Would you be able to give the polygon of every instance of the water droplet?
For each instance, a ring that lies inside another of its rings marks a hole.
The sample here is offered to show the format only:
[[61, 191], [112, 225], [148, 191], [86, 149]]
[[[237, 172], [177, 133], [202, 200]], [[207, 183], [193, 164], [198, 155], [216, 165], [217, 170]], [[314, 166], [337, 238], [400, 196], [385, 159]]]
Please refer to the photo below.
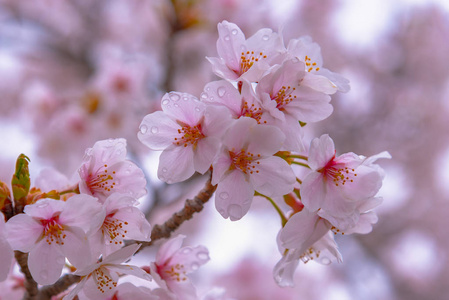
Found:
[[219, 87], [217, 91], [217, 92], [219, 96], [219, 97], [223, 97], [226, 93], [226, 89], [223, 87]]
[[46, 280], [48, 277], [48, 272], [46, 270], [42, 270], [39, 274], [42, 279]]
[[183, 97], [183, 100], [186, 101], [188, 100], [188, 97]]
[[140, 127], [140, 131], [142, 134], [146, 134], [146, 133], [148, 129], [149, 128], [145, 125], [141, 125]]
[[200, 97], [201, 99], [205, 99], [205, 101], [208, 97], [208, 94], [207, 94], [203, 92]]
[[166, 173], [168, 171], [167, 168], [163, 168], [162, 171], [164, 173]]
[[174, 101], [178, 101], [180, 100], [180, 96], [178, 94], [170, 93], [169, 96], [170, 99]]
[[228, 35], [227, 34], [224, 38], [225, 41], [229, 41], [230, 40], [230, 36]]
[[209, 257], [208, 253], [204, 252], [200, 252], [197, 254], [197, 258], [201, 260], [208, 260], [209, 258]]
[[228, 208], [228, 213], [231, 219], [232, 220], [236, 220], [241, 218], [242, 216], [242, 207], [239, 205], [235, 204], [231, 204]]
[[175, 103], [174, 106], [175, 107], [179, 107], [179, 105]]
[[36, 208], [44, 208], [48, 206], [48, 202], [44, 201], [45, 202], [38, 201], [36, 206], [38, 207]]
[[188, 254], [192, 252], [192, 248], [188, 247], [185, 247], [182, 251], [183, 254]]
[[238, 33], [237, 29], [234, 29], [230, 32], [234, 35], [236, 35]]
[[65, 257], [61, 256], [59, 257], [57, 257], [56, 260], [57, 263], [63, 265], [65, 262]]
[[158, 133], [159, 130], [158, 127], [154, 126], [151, 128], [151, 133], [155, 134]]
[[268, 35], [264, 35], [263, 37], [262, 35], [262, 39], [265, 41], [269, 40], [269, 36]]
[[200, 112], [201, 109], [199, 107], [195, 107], [195, 111]]
[[164, 99], [162, 102], [162, 105], [166, 105], [170, 102], [169, 101], [168, 99]]
[[220, 198], [224, 200], [228, 199], [229, 198], [229, 194], [226, 192], [221, 192], [219, 195]]
[[208, 87], [207, 86], [206, 91], [210, 91], [210, 87]]
[[320, 263], [324, 265], [328, 265], [332, 262], [331, 261], [329, 258], [325, 257], [323, 257], [320, 262], [322, 262]]
[[193, 271], [197, 270], [199, 267], [200, 266], [196, 263], [192, 263], [191, 267]]

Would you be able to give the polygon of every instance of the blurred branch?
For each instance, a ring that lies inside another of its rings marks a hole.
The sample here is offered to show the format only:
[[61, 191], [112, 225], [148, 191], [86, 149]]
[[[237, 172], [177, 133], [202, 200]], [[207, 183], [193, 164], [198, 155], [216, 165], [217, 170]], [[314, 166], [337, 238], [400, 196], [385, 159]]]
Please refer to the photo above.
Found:
[[21, 272], [24, 274], [25, 280], [24, 286], [25, 286], [26, 291], [23, 298], [25, 300], [31, 300], [36, 299], [36, 297], [38, 293], [38, 289], [36, 281], [35, 281], [30, 273], [27, 262], [28, 262], [28, 253], [24, 253], [19, 251], [14, 251], [16, 260], [20, 267]]
[[37, 300], [50, 300], [52, 296], [57, 295], [63, 292], [69, 287], [73, 284], [79, 282], [81, 278], [82, 277], [75, 275], [71, 274], [67, 274], [62, 277], [55, 283], [52, 285], [45, 286], [41, 288], [38, 295]]

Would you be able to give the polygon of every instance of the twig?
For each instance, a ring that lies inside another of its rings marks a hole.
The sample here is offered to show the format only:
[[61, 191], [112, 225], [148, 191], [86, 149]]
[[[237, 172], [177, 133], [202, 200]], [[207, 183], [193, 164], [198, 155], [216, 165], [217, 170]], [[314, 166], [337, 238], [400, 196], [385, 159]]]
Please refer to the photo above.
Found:
[[153, 244], [157, 240], [170, 237], [173, 232], [185, 221], [191, 219], [195, 212], [199, 212], [203, 209], [203, 205], [210, 199], [215, 191], [217, 186], [211, 184], [211, 176], [206, 183], [204, 188], [192, 199], [187, 199], [185, 203], [184, 208], [172, 215], [173, 216], [164, 223], [165, 224], [159, 225], [154, 225], [152, 230], [150, 242], [140, 242], [142, 245], [139, 251], [144, 248]]
[[24, 253], [19, 251], [15, 251], [15, 257], [20, 267], [21, 272], [24, 274], [25, 278], [25, 283], [24, 283], [26, 291], [23, 297], [24, 300], [35, 300], [38, 293], [38, 289], [36, 281], [35, 281], [30, 273], [28, 266], [28, 253]]
[[50, 300], [52, 296], [57, 295], [63, 292], [69, 287], [73, 284], [79, 282], [81, 278], [81, 277], [76, 275], [70, 274], [66, 274], [55, 282], [54, 284], [45, 286], [41, 288], [38, 295], [37, 300]]

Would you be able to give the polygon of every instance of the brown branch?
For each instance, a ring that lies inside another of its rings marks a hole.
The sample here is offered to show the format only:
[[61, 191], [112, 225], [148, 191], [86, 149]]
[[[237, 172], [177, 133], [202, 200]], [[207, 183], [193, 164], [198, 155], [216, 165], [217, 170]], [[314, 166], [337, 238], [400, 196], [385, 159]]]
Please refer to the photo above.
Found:
[[82, 277], [75, 275], [71, 274], [67, 274], [57, 280], [54, 284], [45, 286], [41, 288], [38, 295], [37, 300], [50, 300], [52, 296], [57, 295], [63, 292], [73, 284], [79, 282], [81, 278]]
[[211, 176], [206, 183], [204, 188], [192, 199], [187, 199], [185, 203], [184, 208], [172, 215], [173, 216], [164, 223], [165, 224], [159, 225], [154, 225], [151, 234], [151, 242], [140, 242], [142, 246], [139, 251], [144, 248], [153, 244], [157, 240], [170, 237], [173, 232], [180, 227], [183, 222], [192, 218], [192, 217], [195, 212], [199, 212], [203, 209], [203, 205], [210, 199], [215, 191], [217, 186], [211, 184]]
[[31, 275], [28, 266], [28, 253], [24, 253], [19, 251], [15, 251], [15, 257], [20, 267], [21, 272], [23, 273], [25, 277], [25, 281], [24, 283], [26, 291], [23, 298], [25, 300], [35, 300], [38, 293], [38, 287], [36, 282]]

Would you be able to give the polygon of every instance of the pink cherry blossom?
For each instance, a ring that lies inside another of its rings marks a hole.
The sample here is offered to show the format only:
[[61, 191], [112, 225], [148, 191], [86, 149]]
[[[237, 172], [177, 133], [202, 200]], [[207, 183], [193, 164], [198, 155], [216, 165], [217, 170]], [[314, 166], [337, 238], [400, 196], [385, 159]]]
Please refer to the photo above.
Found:
[[312, 41], [310, 37], [307, 36], [290, 40], [287, 49], [289, 55], [295, 57], [304, 62], [306, 74], [303, 80], [302, 84], [306, 85], [315, 90], [328, 94], [334, 94], [337, 90], [343, 92], [348, 92], [350, 88], [348, 80], [342, 76], [327, 69], [323, 68], [323, 59], [322, 59], [320, 46]]
[[162, 99], [162, 111], [158, 111], [148, 115], [142, 121], [138, 137], [143, 144], [154, 150], [163, 150], [159, 160], [158, 176], [161, 180], [171, 183], [182, 181], [193, 175], [195, 171], [204, 174], [210, 167], [220, 147], [220, 138], [228, 126], [231, 120], [228, 110], [222, 107], [209, 106], [199, 101], [196, 97], [185, 93], [172, 92], [165, 95]]
[[218, 211], [225, 219], [229, 217], [232, 221], [241, 219], [249, 210], [255, 191], [270, 197], [275, 196], [281, 196], [292, 191], [296, 178], [294, 172], [285, 160], [273, 155], [281, 149], [285, 136], [278, 128], [268, 125], [259, 125], [253, 118], [241, 117], [231, 126], [223, 138], [223, 147], [213, 166], [212, 184], [219, 184], [216, 191], [215, 204]]
[[218, 24], [218, 29], [219, 37], [217, 43], [217, 50], [219, 57], [210, 57], [206, 58], [212, 63], [214, 73], [220, 77], [227, 80], [239, 80], [243, 78], [255, 83], [269, 67], [279, 58], [281, 53], [284, 48], [281, 37], [270, 29], [266, 28], [260, 30], [247, 39], [239, 27], [235, 24], [225, 21]]
[[66, 201], [43, 199], [34, 204], [25, 206], [24, 213], [16, 215], [6, 222], [6, 232], [7, 238], [13, 249], [23, 252], [29, 252], [28, 265], [34, 280], [40, 284], [52, 284], [58, 279], [65, 263], [65, 257], [76, 267], [82, 267], [89, 261], [91, 256], [90, 247], [88, 243], [86, 233], [96, 227], [98, 228], [103, 221], [104, 215], [101, 205], [94, 197], [86, 195], [75, 195]]
[[126, 159], [126, 140], [122, 138], [118, 139], [112, 139], [99, 141], [91, 148], [87, 149], [84, 157], [84, 161], [78, 171], [81, 179], [79, 186], [81, 193], [96, 196], [102, 203], [111, 194], [115, 192], [128, 194], [136, 198], [143, 197], [146, 193], [145, 187], [146, 185], [146, 180], [142, 171], [139, 167], [132, 162]]
[[381, 198], [375, 197], [381, 186], [384, 175], [383, 170], [373, 162], [380, 158], [391, 158], [387, 151], [368, 158], [351, 153], [347, 153], [336, 157], [334, 144], [331, 138], [327, 135], [323, 135], [319, 138], [315, 138], [312, 142], [309, 151], [308, 163], [311, 169], [305, 178], [301, 186], [301, 193], [302, 201], [307, 208], [312, 211], [318, 211], [318, 215], [328, 220], [337, 228], [343, 231], [352, 228], [357, 224], [360, 214], [365, 212], [380, 204]]
[[227, 107], [233, 118], [237, 119], [241, 117], [249, 117], [254, 119], [259, 123], [266, 123], [266, 119], [264, 117], [265, 110], [263, 109], [261, 101], [257, 97], [249, 81], [243, 80], [241, 82], [241, 92], [232, 84], [225, 80], [221, 80], [215, 81], [209, 83], [205, 86], [204, 91], [201, 95], [201, 100], [206, 103]]
[[12, 264], [13, 258], [13, 251], [11, 247], [5, 237], [5, 219], [3, 213], [0, 212], [0, 258], [1, 256], [0, 265], [0, 282], [6, 279], [9, 273]]
[[[90, 264], [83, 268], [79, 269], [75, 272], [75, 274], [83, 277], [76, 287], [72, 289], [68, 295], [63, 298], [63, 300], [71, 300], [82, 290], [87, 297], [94, 300], [99, 299], [107, 299], [112, 296], [113, 296], [117, 288], [117, 283], [119, 278], [119, 274], [123, 274], [132, 275], [147, 280], [151, 280], [151, 277], [143, 270], [139, 267], [131, 265], [127, 265], [121, 264], [133, 256], [135, 252], [139, 249], [140, 245], [134, 244], [125, 247], [103, 258], [101, 262]], [[148, 295], [148, 299], [158, 299], [150, 295]]]
[[305, 73], [304, 68], [304, 64], [295, 58], [284, 61], [282, 64], [274, 67], [262, 77], [256, 88], [257, 96], [261, 99], [263, 106], [275, 120], [269, 123], [278, 127], [284, 132], [287, 138], [283, 145], [287, 150], [300, 152], [304, 150], [302, 139], [303, 130], [298, 121], [307, 123], [320, 121], [326, 118], [332, 113], [333, 109], [330, 103], [330, 96], [312, 89], [302, 83]]
[[305, 207], [303, 210], [294, 214], [280, 231], [278, 235], [278, 246], [282, 256], [281, 260], [277, 263], [274, 269], [274, 277], [276, 282], [282, 286], [293, 286], [293, 275], [301, 259], [306, 264], [309, 260], [313, 260], [323, 264], [328, 264], [332, 261], [342, 261], [341, 255], [338, 251], [333, 236], [334, 234], [330, 231], [331, 225], [325, 220], [320, 217], [314, 212], [309, 211]]
[[134, 198], [126, 194], [113, 193], [104, 202], [103, 207], [105, 210], [105, 218], [100, 228], [90, 236], [91, 247], [99, 254], [107, 255], [119, 249], [123, 246], [123, 239], [132, 239], [142, 241], [150, 241], [151, 227], [144, 215], [138, 208], [134, 206], [137, 202]]
[[185, 236], [183, 235], [178, 235], [178, 236], [167, 241], [160, 247], [156, 256], [156, 261], [151, 263], [150, 266], [151, 274], [153, 278], [159, 285], [163, 289], [176, 297], [174, 299], [192, 300], [197, 299], [196, 291], [187, 274], [197, 270], [202, 265], [209, 261], [209, 256], [208, 251], [204, 246], [188, 247], [181, 247]]

